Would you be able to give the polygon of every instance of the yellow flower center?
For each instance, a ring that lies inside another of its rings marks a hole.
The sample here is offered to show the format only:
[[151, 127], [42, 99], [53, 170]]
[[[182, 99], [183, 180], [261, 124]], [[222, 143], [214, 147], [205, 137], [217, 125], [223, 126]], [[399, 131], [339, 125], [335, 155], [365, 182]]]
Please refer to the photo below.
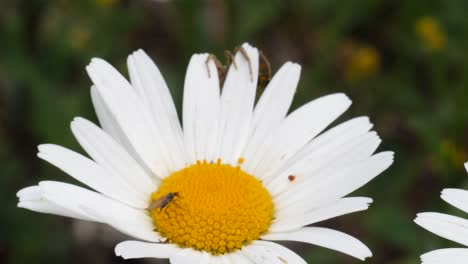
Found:
[[[240, 166], [234, 167], [227, 164], [221, 164], [220, 158], [217, 163], [199, 162], [172, 174], [163, 180], [158, 190], [152, 194], [150, 207], [153, 206], [151, 213], [156, 229], [171, 242], [183, 247], [191, 247], [199, 250], [203, 250], [215, 255], [233, 251], [240, 248], [250, 241], [258, 239], [261, 234], [267, 231], [273, 216], [274, 207], [271, 196], [259, 180], [241, 170]], [[239, 159], [239, 163], [243, 163], [243, 159]]]

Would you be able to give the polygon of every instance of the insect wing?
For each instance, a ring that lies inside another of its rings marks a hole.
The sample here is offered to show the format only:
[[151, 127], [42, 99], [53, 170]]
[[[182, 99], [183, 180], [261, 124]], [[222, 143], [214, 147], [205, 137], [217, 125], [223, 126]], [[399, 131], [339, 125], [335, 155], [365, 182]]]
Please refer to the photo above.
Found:
[[164, 207], [165, 204], [167, 204], [166, 200], [167, 196], [168, 195], [164, 195], [151, 202], [147, 209], [148, 210], [153, 210], [157, 208], [161, 208]]

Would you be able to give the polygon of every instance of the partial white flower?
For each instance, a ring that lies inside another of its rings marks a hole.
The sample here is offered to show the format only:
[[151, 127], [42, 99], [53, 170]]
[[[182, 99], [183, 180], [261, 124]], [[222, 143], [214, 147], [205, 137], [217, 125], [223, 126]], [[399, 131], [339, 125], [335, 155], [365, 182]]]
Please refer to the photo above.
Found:
[[[419, 225], [429, 231], [437, 235], [468, 247], [468, 220], [459, 217], [446, 214], [430, 212], [426, 212], [424, 213], [419, 213], [414, 221]], [[422, 263], [427, 264], [439, 264], [443, 263], [458, 264], [463, 264], [468, 263], [468, 248], [449, 248], [445, 249], [440, 249], [429, 252], [421, 256]], [[444, 189], [441, 194], [441, 198], [448, 203], [465, 212], [468, 213], [468, 191], [459, 189]], [[465, 168], [468, 172], [468, 161], [465, 165]]]
[[372, 256], [371, 251], [360, 241], [346, 234], [328, 228], [308, 226], [334, 217], [367, 209], [372, 199], [364, 197], [345, 197], [371, 180], [393, 163], [393, 152], [374, 153], [381, 141], [366, 116], [355, 118], [324, 132], [326, 128], [350, 106], [351, 102], [344, 94], [334, 94], [318, 98], [288, 114], [300, 75], [300, 65], [289, 62], [284, 64], [269, 83], [258, 102], [254, 104], [258, 78], [259, 54], [256, 48], [243, 44], [244, 53], [238, 52], [227, 74], [222, 91], [215, 64], [208, 54], [194, 54], [190, 61], [185, 80], [182, 129], [168, 88], [158, 68], [141, 49], [128, 57], [130, 83], [108, 63], [100, 59], [93, 59], [87, 70], [94, 84], [90, 94], [102, 128], [82, 118], [76, 118], [71, 124], [73, 133], [90, 158], [60, 146], [48, 144], [39, 146], [38, 156], [64, 171], [93, 190], [61, 182], [45, 181], [18, 192], [19, 206], [30, 210], [104, 223], [141, 241], [126, 241], [117, 245], [114, 252], [124, 258], [167, 258], [173, 263], [306, 263], [303, 259], [287, 248], [271, 241], [299, 241], [333, 249], [361, 259]]

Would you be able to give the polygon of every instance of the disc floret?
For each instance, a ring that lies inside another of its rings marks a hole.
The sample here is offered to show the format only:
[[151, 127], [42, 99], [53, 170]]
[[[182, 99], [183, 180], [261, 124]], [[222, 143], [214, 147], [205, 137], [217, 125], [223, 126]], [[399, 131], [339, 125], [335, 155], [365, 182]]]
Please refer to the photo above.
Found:
[[[199, 162], [172, 174], [164, 180], [158, 190], [152, 194], [152, 201], [170, 193], [178, 192], [180, 197], [175, 199], [164, 208], [160, 208], [150, 211], [152, 216], [156, 229], [171, 242], [183, 247], [189, 247], [209, 252], [215, 255], [233, 251], [240, 248], [251, 241], [259, 238], [261, 234], [267, 231], [273, 216], [273, 204], [271, 196], [259, 180], [245, 172], [239, 166], [235, 167], [227, 164], [222, 164], [220, 159], [217, 163]], [[242, 157], [239, 162], [243, 162]]]

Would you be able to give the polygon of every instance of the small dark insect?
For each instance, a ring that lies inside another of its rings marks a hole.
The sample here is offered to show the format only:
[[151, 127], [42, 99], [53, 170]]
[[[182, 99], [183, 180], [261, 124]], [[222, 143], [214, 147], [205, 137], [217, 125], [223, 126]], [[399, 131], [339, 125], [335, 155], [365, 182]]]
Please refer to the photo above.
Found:
[[178, 192], [171, 192], [158, 198], [151, 202], [147, 209], [148, 210], [150, 211], [155, 209], [159, 207], [160, 211], [167, 207], [171, 202], [172, 202], [177, 205], [179, 205], [178, 204], [174, 202], [175, 197], [181, 198], [181, 197]]
[[295, 180], [296, 176], [292, 175], [289, 175], [288, 178], [289, 181], [293, 182]]
[[[237, 64], [236, 64], [234, 55], [235, 54], [239, 51], [243, 58], [248, 62], [249, 68], [250, 80], [253, 81], [253, 73], [251, 61], [246, 51], [243, 47], [238, 47], [234, 49], [234, 54], [228, 50], [225, 51], [226, 63], [227, 64], [223, 64], [214, 54], [210, 54], [207, 58], [205, 62], [207, 68], [208, 76], [211, 79], [211, 72], [209, 66], [209, 62], [212, 61], [214, 62], [216, 66], [221, 87], [223, 86], [228, 71], [231, 64], [237, 69]], [[260, 52], [260, 57], [264, 62], [260, 64], [259, 81], [258, 86], [265, 85], [271, 78], [271, 70], [270, 63], [262, 52]], [[266, 72], [267, 77], [265, 77], [265, 73], [264, 68], [267, 68], [267, 74]]]

